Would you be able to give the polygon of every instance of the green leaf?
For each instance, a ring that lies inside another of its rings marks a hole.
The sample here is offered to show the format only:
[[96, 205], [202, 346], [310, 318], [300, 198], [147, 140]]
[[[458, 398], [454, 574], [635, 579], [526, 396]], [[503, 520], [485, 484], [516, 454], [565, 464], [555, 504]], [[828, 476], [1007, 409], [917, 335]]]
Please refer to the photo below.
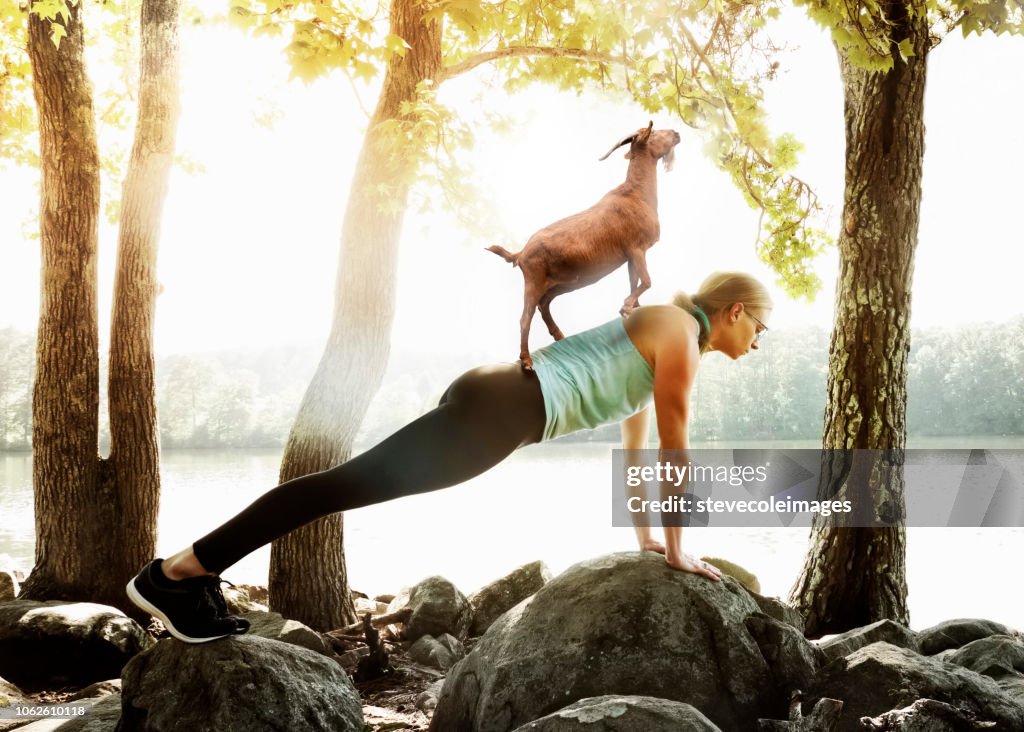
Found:
[[59, 49], [61, 40], [68, 35], [66, 29], [61, 23], [53, 22], [50, 27], [51, 29], [51, 34], [50, 38], [54, 45]]
[[915, 55], [912, 39], [908, 38], [900, 42], [898, 45], [899, 52], [901, 57], [904, 62]]

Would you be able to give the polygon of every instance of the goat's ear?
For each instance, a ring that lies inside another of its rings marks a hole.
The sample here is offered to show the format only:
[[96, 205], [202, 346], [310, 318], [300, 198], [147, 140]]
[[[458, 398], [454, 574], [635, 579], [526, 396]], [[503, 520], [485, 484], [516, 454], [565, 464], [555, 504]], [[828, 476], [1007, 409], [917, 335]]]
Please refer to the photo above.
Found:
[[647, 128], [639, 130], [636, 136], [636, 144], [645, 144], [648, 140], [653, 129], [653, 120], [651, 120]]
[[[615, 144], [606, 154], [599, 158], [600, 161], [607, 159], [613, 152], [624, 145], [634, 142], [637, 136], [635, 132], [625, 137]], [[627, 160], [629, 156], [627, 153]]]

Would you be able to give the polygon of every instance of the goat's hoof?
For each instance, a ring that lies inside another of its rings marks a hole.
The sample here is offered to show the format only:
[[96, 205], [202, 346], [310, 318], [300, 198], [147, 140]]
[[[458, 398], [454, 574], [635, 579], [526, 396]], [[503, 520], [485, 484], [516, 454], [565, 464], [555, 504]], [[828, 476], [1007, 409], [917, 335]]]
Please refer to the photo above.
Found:
[[528, 357], [520, 358], [520, 363], [523, 370], [528, 372], [532, 372], [534, 371], [532, 359]]

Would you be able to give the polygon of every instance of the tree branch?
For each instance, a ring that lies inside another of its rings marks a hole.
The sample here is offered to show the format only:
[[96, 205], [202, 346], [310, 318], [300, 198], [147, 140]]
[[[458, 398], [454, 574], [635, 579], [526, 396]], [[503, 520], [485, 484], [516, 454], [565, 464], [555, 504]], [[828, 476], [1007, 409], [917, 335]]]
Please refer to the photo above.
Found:
[[465, 73], [479, 66], [489, 62], [506, 58], [519, 57], [533, 57], [570, 58], [597, 63], [611, 63], [623, 65], [628, 65], [628, 59], [624, 57], [616, 57], [606, 53], [584, 49], [540, 46], [511, 46], [495, 50], [478, 53], [460, 62], [447, 67], [443, 70], [437, 79], [438, 83]]

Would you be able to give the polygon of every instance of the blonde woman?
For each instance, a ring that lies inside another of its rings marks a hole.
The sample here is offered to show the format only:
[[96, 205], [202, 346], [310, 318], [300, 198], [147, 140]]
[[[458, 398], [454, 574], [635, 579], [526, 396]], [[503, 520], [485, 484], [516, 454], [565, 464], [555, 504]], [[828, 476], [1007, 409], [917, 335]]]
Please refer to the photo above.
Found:
[[[153, 559], [127, 586], [127, 594], [136, 605], [160, 619], [175, 638], [198, 644], [248, 630], [248, 621], [227, 614], [217, 574], [263, 545], [321, 516], [458, 484], [490, 469], [520, 447], [620, 420], [626, 449], [646, 447], [651, 402], [655, 409], [660, 449], [687, 449], [691, 388], [703, 353], [716, 350], [735, 360], [756, 348], [773, 305], [765, 287], [750, 275], [727, 272], [710, 275], [692, 297], [680, 292], [671, 304], [640, 307], [628, 315], [556, 342], [533, 353], [534, 371], [525, 370], [518, 364], [485, 365], [461, 375], [448, 387], [437, 407], [358, 456], [329, 470], [292, 480], [269, 491], [229, 521], [168, 559]], [[640, 549], [663, 553], [669, 566], [718, 580], [719, 570], [681, 551], [681, 527], [664, 526], [665, 544], [653, 540], [649, 527], [636, 527]]]

